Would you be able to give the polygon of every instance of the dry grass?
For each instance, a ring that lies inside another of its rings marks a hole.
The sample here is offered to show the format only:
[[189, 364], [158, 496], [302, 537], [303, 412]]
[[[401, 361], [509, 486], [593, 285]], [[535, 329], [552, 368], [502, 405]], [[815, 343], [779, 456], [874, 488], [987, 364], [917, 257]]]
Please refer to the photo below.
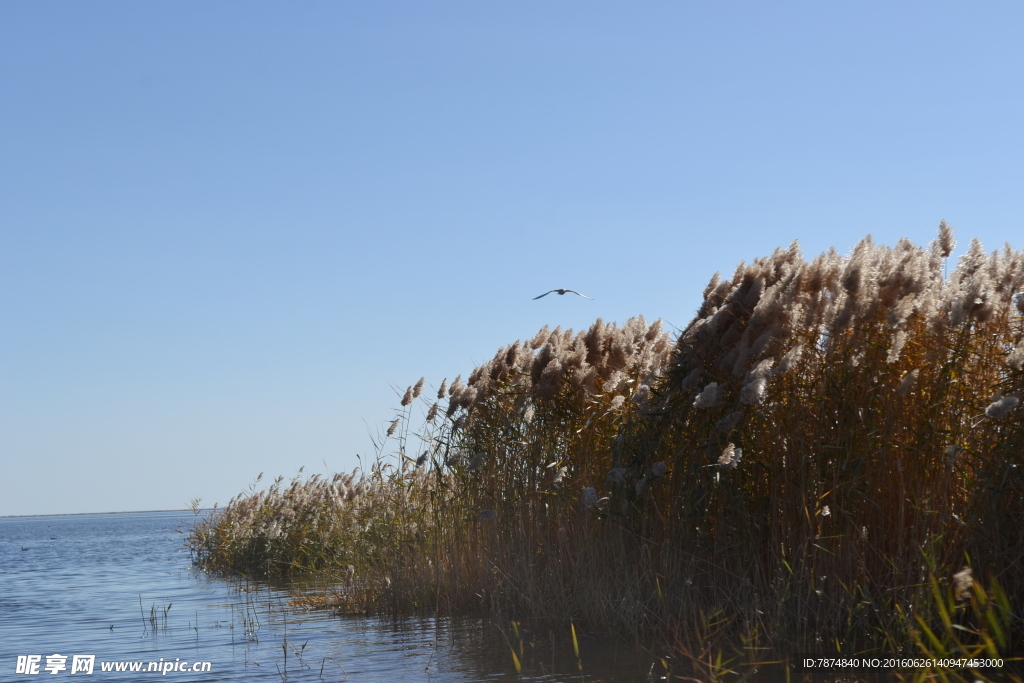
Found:
[[[730, 280], [712, 279], [697, 317], [672, 345], [660, 327], [636, 318], [621, 328], [599, 321], [584, 333], [544, 329], [530, 341], [501, 349], [494, 359], [426, 399], [422, 381], [406, 392], [398, 416], [378, 442], [378, 459], [366, 473], [309, 479], [242, 496], [193, 529], [189, 540], [198, 563], [209, 570], [260, 575], [319, 570], [340, 577], [330, 600], [347, 611], [463, 613], [488, 609], [519, 618], [568, 622], [640, 636], [660, 634], [695, 656], [728, 646], [755, 660], [762, 648], [785, 652], [921, 649], [926, 627], [946, 633], [940, 594], [965, 565], [1007, 599], [1006, 610], [1018, 615], [1024, 581], [1024, 326], [1024, 254], [1007, 249], [987, 255], [976, 241], [948, 279], [943, 275], [953, 236], [946, 226], [928, 249], [902, 241], [892, 249], [863, 240], [847, 258], [830, 251], [807, 263], [795, 246], [738, 268]], [[1020, 643], [1021, 623], [1007, 614], [1008, 643]], [[961, 643], [964, 649], [982, 641], [979, 628]], [[427, 417], [412, 430], [416, 410]]]

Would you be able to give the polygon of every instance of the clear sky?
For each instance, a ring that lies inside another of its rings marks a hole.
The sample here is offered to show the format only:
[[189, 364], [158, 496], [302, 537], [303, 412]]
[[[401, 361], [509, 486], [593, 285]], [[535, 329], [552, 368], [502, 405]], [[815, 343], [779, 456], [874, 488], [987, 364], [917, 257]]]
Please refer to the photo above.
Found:
[[[1024, 9], [1020, 2], [670, 2], [23, 2], [0, 2], [0, 515], [181, 508], [194, 496], [223, 503], [257, 476], [345, 470], [373, 451], [367, 433], [390, 420], [402, 391], [422, 375], [435, 387], [545, 324], [576, 328], [641, 314], [682, 327], [691, 319], [709, 276], [798, 240], [810, 257], [833, 245], [844, 253], [869, 232], [881, 243], [930, 241], [942, 217], [954, 226], [962, 248], [976, 235], [990, 248], [1024, 245]], [[533, 296], [555, 287], [573, 287], [596, 299]]]

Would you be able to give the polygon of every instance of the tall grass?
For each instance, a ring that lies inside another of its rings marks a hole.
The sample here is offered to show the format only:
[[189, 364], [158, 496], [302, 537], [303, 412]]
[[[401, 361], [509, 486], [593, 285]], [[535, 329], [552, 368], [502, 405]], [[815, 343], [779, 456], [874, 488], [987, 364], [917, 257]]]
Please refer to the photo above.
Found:
[[[532, 583], [524, 576], [502, 575], [511, 559], [543, 567], [551, 553], [545, 549], [568, 532], [562, 518], [569, 511], [582, 522], [597, 515], [580, 507], [580, 481], [601, 481], [611, 466], [611, 443], [621, 425], [636, 409], [668, 359], [672, 344], [660, 324], [633, 318], [622, 327], [598, 321], [586, 332], [544, 328], [526, 343], [516, 342], [474, 371], [464, 384], [460, 376], [434, 393], [422, 394], [423, 382], [406, 391], [397, 415], [377, 441], [378, 458], [364, 471], [285, 482], [279, 478], [264, 492], [252, 488], [194, 526], [188, 540], [198, 565], [208, 570], [263, 576], [315, 571], [339, 573], [346, 585], [335, 595], [341, 609], [356, 611], [439, 610], [452, 613], [500, 605]], [[414, 410], [424, 415], [413, 430]]]
[[[846, 257], [831, 251], [807, 262], [795, 245], [737, 269], [730, 279], [711, 278], [697, 315], [673, 344], [658, 324], [634, 318], [621, 327], [599, 321], [583, 332], [543, 329], [528, 342], [511, 344], [469, 375], [425, 396], [423, 379], [405, 393], [394, 422], [380, 435], [377, 460], [365, 471], [282, 483], [241, 496], [194, 528], [188, 538], [200, 567], [259, 576], [322, 570], [339, 578], [331, 599], [342, 610], [447, 613], [493, 610], [518, 618], [547, 619], [638, 635], [660, 633], [696, 655], [725, 642], [748, 651], [844, 651], [916, 648], [927, 628], [940, 632], [948, 609], [933, 597], [963, 569], [1006, 592], [1006, 610], [1019, 615], [1024, 576], [1024, 410], [1018, 405], [1024, 393], [1024, 255], [1009, 248], [988, 255], [976, 240], [948, 278], [944, 275], [953, 235], [944, 223], [936, 242], [924, 249], [904, 240], [891, 249], [865, 239]], [[1020, 642], [1021, 622], [1007, 616], [1008, 642]]]
[[[918, 610], [929, 609], [928, 572], [948, 577], [969, 561], [976, 577], [996, 577], [1011, 595], [1020, 595], [1024, 552], [1024, 489], [1021, 393], [1024, 388], [1022, 330], [1024, 255], [1009, 248], [987, 255], [976, 240], [947, 281], [942, 274], [951, 236], [943, 224], [938, 241], [925, 250], [904, 240], [891, 249], [864, 239], [846, 259], [832, 252], [805, 263], [795, 246], [737, 270], [731, 280], [712, 279], [697, 317], [679, 338], [669, 371], [648, 418], [629, 430], [628, 445], [617, 464], [626, 466], [634, 480], [656, 459], [669, 460], [671, 475], [647, 496], [618, 495], [613, 504], [657, 555], [653, 570], [664, 577], [687, 624], [698, 624], [699, 612], [727, 614], [744, 632], [764, 634], [770, 643], [815, 650], [903, 646], [913, 636]], [[725, 463], [722, 454], [734, 446], [742, 448], [742, 461]]]

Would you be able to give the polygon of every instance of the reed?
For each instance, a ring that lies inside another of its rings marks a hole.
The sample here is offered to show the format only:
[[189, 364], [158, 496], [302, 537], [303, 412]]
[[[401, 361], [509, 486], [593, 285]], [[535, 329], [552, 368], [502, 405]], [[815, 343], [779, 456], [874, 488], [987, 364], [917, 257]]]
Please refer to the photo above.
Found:
[[[943, 222], [938, 239], [925, 249], [903, 240], [890, 249], [865, 238], [847, 257], [831, 251], [807, 262], [795, 245], [709, 281], [699, 313], [673, 343], [660, 326], [635, 317], [621, 327], [599, 320], [585, 332], [544, 328], [530, 340], [502, 348], [491, 360], [427, 397], [422, 379], [406, 391], [395, 419], [377, 441], [377, 457], [365, 471], [276, 482], [266, 491], [250, 490], [193, 527], [187, 541], [204, 569], [260, 576], [321, 571], [338, 579], [324, 601], [342, 611], [392, 614], [498, 612], [506, 619], [548, 620], [646, 638], [655, 633], [699, 659], [729, 647], [748, 661], [772, 653], [920, 649], [944, 622], [935, 591], [948, 589], [965, 566], [1005, 597], [1008, 613], [1019, 616], [1024, 559], [1024, 324], [1024, 255], [1008, 247], [988, 255], [976, 240], [948, 278], [944, 273], [954, 238]], [[1007, 647], [1020, 644], [1021, 620], [1007, 616]]]
[[[634, 429], [617, 465], [627, 467], [627, 482], [638, 479], [654, 460], [670, 461], [672, 475], [646, 497], [633, 497], [627, 487], [611, 504], [658, 558], [650, 564], [674, 595], [673, 605], [692, 614], [681, 622], [698, 623], [699, 612], [729, 614], [736, 633], [761, 633], [768, 642], [803, 651], [902, 650], [918, 631], [918, 618], [936, 618], [927, 596], [929, 567], [947, 583], [969, 557], [975, 576], [996, 577], [1012, 596], [1022, 589], [1024, 486], [1021, 469], [1023, 413], [1016, 410], [1024, 381], [1016, 355], [1022, 344], [1024, 256], [1010, 248], [987, 255], [976, 240], [947, 281], [941, 273], [951, 237], [944, 224], [938, 241], [925, 250], [902, 240], [894, 249], [863, 240], [846, 259], [832, 252], [805, 263], [795, 246], [738, 269], [731, 280], [711, 280], [700, 312], [680, 337], [656, 405]], [[743, 461], [733, 463], [726, 454], [742, 446]]]

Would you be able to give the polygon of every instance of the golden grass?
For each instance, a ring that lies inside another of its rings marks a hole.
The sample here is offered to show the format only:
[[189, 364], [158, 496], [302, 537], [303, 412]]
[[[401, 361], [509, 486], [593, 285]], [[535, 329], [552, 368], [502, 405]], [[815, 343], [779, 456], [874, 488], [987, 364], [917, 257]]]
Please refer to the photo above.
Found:
[[[1006, 599], [1005, 610], [1018, 615], [1024, 576], [1024, 381], [1024, 255], [1009, 248], [987, 255], [976, 241], [948, 279], [942, 275], [953, 238], [945, 226], [929, 249], [902, 241], [892, 249], [863, 240], [847, 258], [832, 251], [806, 263], [795, 246], [738, 268], [730, 280], [712, 279], [699, 313], [673, 345], [660, 327], [635, 318], [620, 328], [600, 321], [583, 333], [544, 329], [530, 341], [503, 348], [464, 383], [458, 378], [428, 399], [421, 382], [407, 391], [394, 424], [380, 437], [377, 460], [364, 472], [294, 481], [242, 496], [194, 527], [188, 539], [199, 567], [260, 576], [315, 571], [339, 577], [326, 601], [344, 611], [394, 614], [497, 612], [508, 618], [556, 621], [633, 635], [676, 640], [682, 653], [731, 648], [750, 661], [764, 653], [920, 650], [930, 642], [922, 633], [948, 633], [940, 596], [964, 565]], [[959, 648], [980, 647], [984, 640], [963, 609]], [[1007, 616], [1005, 647], [1020, 645], [1021, 621]], [[427, 417], [413, 429], [417, 409]]]

